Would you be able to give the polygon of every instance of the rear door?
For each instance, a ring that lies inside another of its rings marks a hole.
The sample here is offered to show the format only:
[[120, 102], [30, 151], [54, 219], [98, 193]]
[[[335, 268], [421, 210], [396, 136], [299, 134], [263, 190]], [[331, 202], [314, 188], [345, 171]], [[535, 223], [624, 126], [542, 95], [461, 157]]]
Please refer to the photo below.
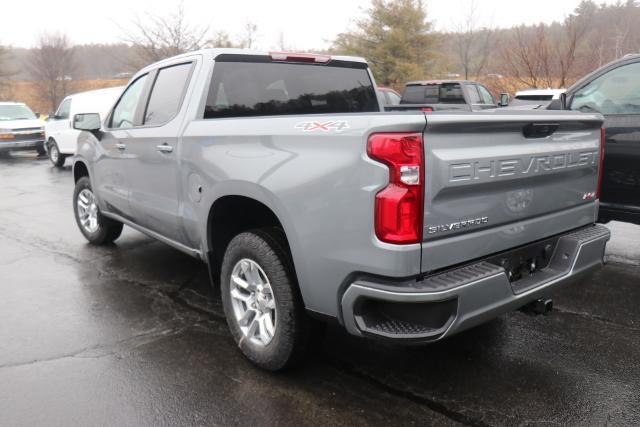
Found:
[[130, 186], [130, 201], [134, 219], [137, 224], [180, 243], [185, 243], [182, 223], [179, 216], [180, 203], [179, 182], [179, 138], [182, 122], [180, 112], [196, 60], [182, 60], [181, 62], [164, 66], [153, 72], [151, 77], [153, 81], [144, 112], [141, 126], [130, 131], [130, 138], [127, 144], [127, 173]]
[[605, 116], [606, 139], [601, 200], [605, 219], [640, 222], [636, 219], [640, 216], [640, 62], [620, 66], [601, 75], [577, 91], [572, 97], [570, 108], [577, 111], [589, 112], [598, 111]]

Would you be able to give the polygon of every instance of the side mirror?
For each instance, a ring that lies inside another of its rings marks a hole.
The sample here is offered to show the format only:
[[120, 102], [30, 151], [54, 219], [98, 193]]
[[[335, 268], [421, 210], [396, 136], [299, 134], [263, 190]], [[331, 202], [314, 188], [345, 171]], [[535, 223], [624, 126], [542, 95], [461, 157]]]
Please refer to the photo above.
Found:
[[568, 108], [567, 101], [567, 97], [566, 93], [561, 93], [560, 96], [560, 101], [561, 109], [563, 110], [567, 110]]
[[77, 130], [95, 132], [100, 130], [101, 126], [101, 121], [99, 113], [87, 113], [85, 114], [76, 114], [73, 119], [73, 128]]
[[501, 93], [500, 96], [500, 101], [499, 106], [504, 107], [508, 106], [510, 101], [510, 97], [508, 93]]

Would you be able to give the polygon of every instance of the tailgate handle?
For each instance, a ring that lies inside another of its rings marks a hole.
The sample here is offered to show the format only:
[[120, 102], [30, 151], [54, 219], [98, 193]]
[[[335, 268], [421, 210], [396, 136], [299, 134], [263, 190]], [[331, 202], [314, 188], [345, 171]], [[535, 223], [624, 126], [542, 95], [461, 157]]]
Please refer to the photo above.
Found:
[[524, 126], [522, 131], [525, 138], [542, 138], [547, 137], [551, 135], [558, 129], [559, 125], [558, 123], [531, 123]]

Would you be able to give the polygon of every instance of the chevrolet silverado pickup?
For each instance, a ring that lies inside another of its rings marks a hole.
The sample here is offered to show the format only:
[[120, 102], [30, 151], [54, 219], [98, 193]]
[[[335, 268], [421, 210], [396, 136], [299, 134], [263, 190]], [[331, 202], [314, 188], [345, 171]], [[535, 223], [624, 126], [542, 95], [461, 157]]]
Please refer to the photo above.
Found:
[[399, 105], [386, 105], [386, 111], [402, 111], [419, 110], [424, 112], [441, 111], [479, 111], [508, 106], [508, 94], [501, 94], [501, 98], [498, 102], [486, 87], [480, 83], [474, 81], [458, 80], [424, 80], [409, 82], [404, 86]]
[[185, 54], [150, 65], [136, 74], [106, 117], [95, 114], [76, 114], [72, 121], [80, 133], [73, 171], [75, 182], [73, 209], [79, 229], [92, 245], [114, 242], [125, 224], [207, 263], [213, 283], [219, 286], [229, 328], [242, 353], [257, 365], [270, 370], [282, 369], [299, 359], [317, 334], [318, 320], [335, 320], [351, 334], [401, 343], [427, 343], [440, 340], [512, 310], [535, 303], [601, 265], [609, 231], [595, 223], [598, 209], [602, 117], [598, 114], [538, 111], [435, 112], [383, 112], [370, 69], [362, 58], [216, 49]]

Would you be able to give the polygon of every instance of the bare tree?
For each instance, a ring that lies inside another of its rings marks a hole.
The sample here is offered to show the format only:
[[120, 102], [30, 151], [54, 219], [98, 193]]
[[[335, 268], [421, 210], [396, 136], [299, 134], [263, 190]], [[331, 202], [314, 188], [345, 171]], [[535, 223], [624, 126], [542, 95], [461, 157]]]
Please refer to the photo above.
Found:
[[38, 38], [36, 46], [31, 51], [29, 59], [29, 67], [31, 75], [35, 79], [38, 90], [41, 92], [48, 103], [51, 111], [55, 110], [60, 102], [69, 92], [71, 88], [71, 77], [75, 70], [76, 66], [74, 59], [74, 49], [67, 35], [63, 33], [42, 33]]
[[480, 28], [478, 22], [477, 6], [475, 0], [471, 0], [468, 7], [463, 15], [463, 20], [454, 33], [454, 47], [456, 55], [464, 74], [466, 80], [472, 76], [476, 77], [480, 75], [486, 66], [489, 57], [491, 52], [491, 43], [493, 32], [490, 28]]
[[0, 99], [9, 99], [13, 98], [14, 91], [13, 85], [10, 79], [15, 73], [8, 69], [6, 63], [8, 58], [10, 54], [9, 50], [5, 45], [0, 45]]
[[217, 48], [228, 48], [241, 47], [234, 43], [226, 32], [222, 31], [217, 31], [219, 32], [214, 33], [212, 37], [206, 42], [206, 47]]
[[210, 27], [191, 25], [185, 15], [184, 2], [180, 1], [174, 13], [164, 16], [149, 14], [137, 18], [132, 23], [133, 27], [131, 31], [123, 30], [125, 42], [129, 43], [137, 49], [140, 64], [131, 64], [138, 67], [165, 58], [201, 48], [205, 45], [207, 35]]
[[577, 57], [577, 51], [581, 42], [584, 40], [584, 36], [587, 30], [587, 22], [579, 19], [574, 16], [569, 16], [565, 21], [562, 27], [562, 32], [554, 46], [554, 57], [557, 62], [557, 69], [556, 74], [558, 78], [559, 87], [564, 87], [567, 85], [569, 76], [573, 70]]
[[254, 46], [257, 39], [258, 25], [250, 21], [246, 21], [243, 30], [241, 45], [244, 48], [250, 49]]

